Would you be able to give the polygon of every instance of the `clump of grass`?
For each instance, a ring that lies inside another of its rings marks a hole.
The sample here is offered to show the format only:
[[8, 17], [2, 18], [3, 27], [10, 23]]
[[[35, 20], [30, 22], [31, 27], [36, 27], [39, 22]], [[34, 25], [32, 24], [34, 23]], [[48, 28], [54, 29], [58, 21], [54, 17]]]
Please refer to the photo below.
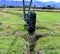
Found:
[[45, 52], [45, 54], [60, 54], [60, 49], [58, 48], [56, 49], [50, 50], [46, 49]]
[[1, 28], [0, 27], [0, 31], [3, 31], [5, 29]]

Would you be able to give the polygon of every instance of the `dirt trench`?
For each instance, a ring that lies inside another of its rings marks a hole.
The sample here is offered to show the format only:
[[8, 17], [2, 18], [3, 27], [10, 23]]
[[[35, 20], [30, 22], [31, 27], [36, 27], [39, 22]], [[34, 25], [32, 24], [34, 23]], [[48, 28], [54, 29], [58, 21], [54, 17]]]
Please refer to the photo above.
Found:
[[[43, 37], [43, 35], [40, 34], [36, 35], [28, 35], [30, 36], [28, 41], [30, 42], [29, 50], [29, 54], [45, 54], [44, 51], [45, 50], [43, 50], [36, 52], [34, 50], [36, 44], [35, 44], [38, 39], [42, 37]], [[44, 37], [45, 36], [46, 36], [45, 34]]]

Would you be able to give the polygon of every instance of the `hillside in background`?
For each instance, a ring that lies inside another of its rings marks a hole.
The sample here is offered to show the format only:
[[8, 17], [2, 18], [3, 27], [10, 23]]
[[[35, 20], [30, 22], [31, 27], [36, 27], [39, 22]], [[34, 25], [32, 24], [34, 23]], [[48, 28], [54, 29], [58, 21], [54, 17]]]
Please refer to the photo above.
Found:
[[[33, 2], [32, 5], [32, 6], [37, 5], [35, 6], [41, 7], [45, 6], [50, 5], [57, 8], [60, 8], [60, 2], [56, 2], [52, 1], [48, 2], [36, 1], [37, 2]], [[22, 6], [22, 1], [16, 1], [18, 2], [14, 1], [7, 1], [3, 0], [1, 1], [0, 2], [0, 6], [3, 4], [5, 4], [9, 6], [12, 5], [16, 6], [17, 3], [17, 6]], [[28, 5], [29, 5], [29, 1], [25, 1], [25, 4]]]

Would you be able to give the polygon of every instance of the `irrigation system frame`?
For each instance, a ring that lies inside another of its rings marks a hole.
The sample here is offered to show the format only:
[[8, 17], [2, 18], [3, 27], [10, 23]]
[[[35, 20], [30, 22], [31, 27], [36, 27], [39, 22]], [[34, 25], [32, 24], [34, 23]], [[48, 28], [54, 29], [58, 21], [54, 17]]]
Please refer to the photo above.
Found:
[[[26, 15], [25, 8], [25, 1], [23, 0], [23, 9], [24, 17], [25, 19], [25, 13]], [[30, 15], [30, 9], [32, 4], [32, 0], [30, 0], [30, 4], [28, 10], [28, 15]]]

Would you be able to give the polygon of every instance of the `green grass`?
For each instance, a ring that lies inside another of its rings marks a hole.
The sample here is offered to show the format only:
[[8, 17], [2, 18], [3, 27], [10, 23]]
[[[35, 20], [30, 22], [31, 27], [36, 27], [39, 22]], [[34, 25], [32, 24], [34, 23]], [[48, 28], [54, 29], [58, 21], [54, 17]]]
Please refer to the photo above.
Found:
[[59, 54], [60, 54], [59, 49], [60, 51], [60, 37], [58, 36], [49, 36], [47, 37], [41, 38], [36, 42], [35, 51], [38, 51], [43, 49], [44, 51], [45, 49], [46, 54], [56, 54], [54, 53]]
[[60, 36], [59, 32], [60, 34], [60, 16], [59, 12], [36, 12], [37, 14], [37, 24], [36, 28], [37, 26], [40, 30], [41, 32], [41, 28], [45, 30], [51, 31], [52, 33], [56, 33], [54, 34]]
[[[27, 52], [28, 48], [26, 48], [26, 45], [28, 45], [28, 42], [27, 42], [22, 38], [19, 36], [18, 35], [16, 39], [16, 36], [12, 35], [8, 36], [2, 35], [0, 35], [0, 53], [3, 54], [7, 54], [7, 53], [11, 54], [15, 53], [13, 54], [20, 54], [24, 51], [25, 52]], [[16, 42], [13, 42], [14, 41]]]
[[[26, 33], [26, 29], [24, 27], [25, 21], [24, 23], [23, 17], [20, 17], [14, 14], [12, 14], [6, 13], [10, 15], [8, 17], [4, 17], [3, 14], [1, 14], [2, 13], [6, 14], [4, 13], [6, 12], [1, 12], [0, 14], [0, 23], [1, 23], [0, 26], [1, 26], [0, 31], [0, 53], [3, 54], [8, 54], [6, 53], [11, 54], [22, 54], [23, 52], [27, 52], [28, 50], [29, 43], [23, 38], [19, 35], [13, 34], [14, 31], [18, 32], [16, 33], [23, 31], [25, 33]], [[22, 35], [24, 34], [22, 33], [21, 33]], [[16, 38], [16, 36], [17, 36], [17, 37]]]
[[[51, 24], [60, 23], [60, 16], [59, 12], [38, 12], [37, 14], [37, 18], [39, 19], [36, 19], [40, 22], [42, 22], [46, 24]], [[58, 21], [58, 19], [59, 19], [59, 20]]]
[[[0, 13], [0, 23], [2, 23], [0, 26], [2, 26], [2, 28], [0, 28], [0, 35], [1, 33], [0, 38], [0, 50], [2, 54], [7, 54], [5, 53], [11, 54], [21, 54], [22, 51], [27, 51], [29, 50], [24, 47], [27, 45], [29, 46], [29, 42], [28, 42], [21, 36], [26, 36], [23, 34], [27, 34], [27, 31], [25, 27], [24, 28], [25, 23], [23, 17], [23, 12], [21, 11], [15, 10], [17, 11], [11, 10], [7, 10], [5, 11], [1, 10]], [[38, 40], [37, 40], [34, 50], [37, 51], [42, 49], [46, 51], [44, 52], [47, 54], [60, 54], [59, 51], [60, 51], [59, 47], [60, 49], [60, 42], [59, 44], [60, 40], [60, 13], [58, 12], [36, 12], [37, 16], [36, 29], [36, 34], [47, 33], [45, 36], [48, 34], [48, 37], [43, 37]], [[5, 14], [6, 13], [10, 15], [7, 17], [3, 16], [2, 12], [3, 13]], [[14, 44], [12, 46], [11, 43], [12, 43], [15, 38]], [[16, 34], [17, 32], [17, 37], [16, 39]], [[13, 34], [13, 32], [16, 32], [16, 33]], [[11, 50], [8, 49], [11, 47]], [[9, 50], [9, 53], [8, 52]]]
[[[39, 33], [43, 32], [41, 33], [48, 33], [48, 37], [43, 38], [45, 37], [43, 37], [39, 39], [36, 43], [35, 50], [36, 51], [43, 50], [41, 49], [45, 50], [45, 54], [60, 54], [60, 14], [57, 12], [37, 12], [37, 29], [38, 27], [37, 32]], [[52, 36], [49, 36], [50, 35]]]
[[45, 50], [45, 54], [60, 54], [60, 49], [55, 49], [53, 50]]

